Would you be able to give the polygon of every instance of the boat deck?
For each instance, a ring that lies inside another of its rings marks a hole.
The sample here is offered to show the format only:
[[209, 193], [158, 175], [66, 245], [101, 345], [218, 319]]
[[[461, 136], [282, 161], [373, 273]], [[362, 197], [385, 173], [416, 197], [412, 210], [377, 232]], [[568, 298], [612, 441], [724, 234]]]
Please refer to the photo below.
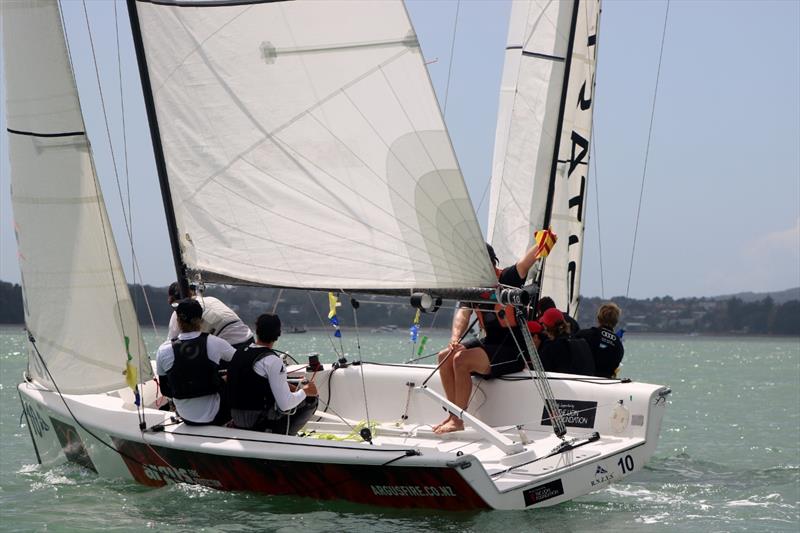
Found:
[[[373, 423], [373, 443], [379, 445], [410, 447], [422, 451], [428, 450], [453, 454], [454, 461], [463, 456], [473, 456], [480, 462], [499, 492], [511, 491], [537, 480], [576, 468], [586, 462], [610, 456], [645, 443], [643, 438], [603, 436], [592, 442], [586, 442], [593, 432], [585, 430], [569, 432], [565, 440], [575, 439], [581, 445], [563, 452], [556, 451], [563, 441], [551, 431], [511, 428], [494, 428], [509, 439], [525, 443], [524, 451], [507, 456], [497, 447], [486, 441], [480, 433], [468, 427], [463, 431], [440, 435], [434, 433], [429, 425], [405, 425], [397, 423]], [[319, 419], [308, 424], [304, 431], [312, 436], [322, 434], [340, 439], [350, 437], [349, 442], [360, 441], [358, 437], [353, 438], [358, 421], [344, 421], [325, 413]]]

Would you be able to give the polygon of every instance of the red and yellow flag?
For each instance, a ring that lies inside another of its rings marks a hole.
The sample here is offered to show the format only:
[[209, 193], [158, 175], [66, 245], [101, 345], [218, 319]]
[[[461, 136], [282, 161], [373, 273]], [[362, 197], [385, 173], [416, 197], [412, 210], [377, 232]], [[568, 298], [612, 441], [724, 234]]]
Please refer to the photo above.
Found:
[[557, 240], [557, 235], [550, 229], [546, 229], [544, 230], [540, 230], [535, 233], [536, 249], [536, 257], [537, 259], [546, 257], [549, 254]]

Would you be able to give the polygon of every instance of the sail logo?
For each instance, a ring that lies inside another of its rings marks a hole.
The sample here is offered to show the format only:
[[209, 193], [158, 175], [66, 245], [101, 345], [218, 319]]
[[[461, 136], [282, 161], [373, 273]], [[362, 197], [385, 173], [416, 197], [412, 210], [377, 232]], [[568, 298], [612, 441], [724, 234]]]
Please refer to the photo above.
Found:
[[594, 477], [590, 482], [590, 485], [593, 487], [601, 484], [610, 482], [614, 479], [614, 475], [606, 470], [602, 465], [598, 465], [595, 472]]
[[156, 481], [160, 481], [168, 484], [179, 483], [186, 483], [200, 485], [215, 488], [222, 488], [222, 483], [217, 480], [201, 478], [198, 472], [193, 469], [178, 468], [170, 466], [147, 464], [143, 465], [144, 474], [150, 479]]
[[47, 422], [34, 407], [26, 402], [22, 402], [23, 408], [23, 412], [27, 418], [30, 429], [40, 438], [51, 429]]

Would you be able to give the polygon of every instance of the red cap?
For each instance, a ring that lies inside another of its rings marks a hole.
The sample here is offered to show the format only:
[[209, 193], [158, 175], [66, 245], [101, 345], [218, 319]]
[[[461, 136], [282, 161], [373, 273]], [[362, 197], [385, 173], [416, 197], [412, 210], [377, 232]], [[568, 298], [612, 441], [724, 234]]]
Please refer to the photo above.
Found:
[[540, 318], [540, 322], [547, 328], [553, 328], [557, 324], [564, 321], [564, 316], [558, 309], [554, 308], [550, 308], [545, 311]]
[[541, 324], [537, 321], [529, 321], [527, 322], [528, 328], [531, 334], [538, 334], [542, 332], [542, 328]]

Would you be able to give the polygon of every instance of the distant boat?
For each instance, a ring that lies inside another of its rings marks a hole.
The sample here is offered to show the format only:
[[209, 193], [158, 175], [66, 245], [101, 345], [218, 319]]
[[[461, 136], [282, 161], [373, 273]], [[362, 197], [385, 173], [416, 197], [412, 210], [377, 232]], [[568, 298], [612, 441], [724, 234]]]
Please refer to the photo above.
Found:
[[307, 333], [308, 329], [304, 326], [299, 327], [295, 326], [294, 326], [284, 332], [286, 333], [293, 334], [298, 334]]
[[392, 333], [397, 331], [398, 330], [398, 326], [394, 325], [386, 325], [380, 327], [371, 329], [372, 334], [373, 333]]

